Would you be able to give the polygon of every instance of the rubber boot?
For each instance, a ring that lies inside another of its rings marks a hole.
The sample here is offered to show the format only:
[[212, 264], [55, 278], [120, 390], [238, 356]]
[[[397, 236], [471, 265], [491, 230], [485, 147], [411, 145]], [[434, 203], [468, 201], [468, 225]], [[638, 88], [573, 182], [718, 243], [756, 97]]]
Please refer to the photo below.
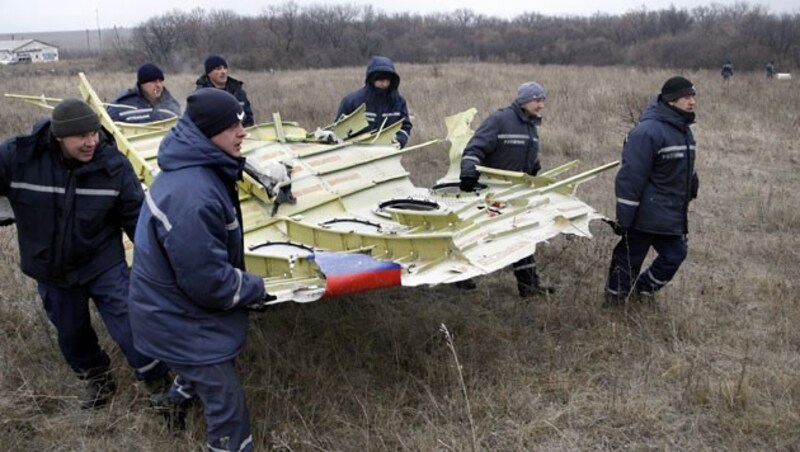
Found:
[[153, 379], [144, 381], [144, 385], [149, 395], [153, 396], [159, 394], [168, 392], [169, 389], [174, 379], [172, 372], [167, 372], [166, 374], [160, 377]]
[[455, 287], [461, 290], [473, 290], [477, 288], [476, 284], [472, 278], [464, 280], [454, 283]]
[[116, 392], [116, 384], [108, 369], [103, 369], [89, 375], [87, 379], [87, 384], [86, 395], [80, 400], [80, 408], [86, 410], [99, 408], [107, 404]]
[[151, 408], [157, 413], [163, 416], [169, 432], [180, 432], [186, 430], [186, 420], [188, 408], [188, 404], [179, 404], [169, 398], [169, 393], [166, 391], [150, 396], [150, 402]]
[[531, 286], [530, 285], [518, 284], [518, 289], [520, 297], [525, 298], [550, 295], [555, 293], [555, 287], [545, 286], [539, 285], [539, 284]]

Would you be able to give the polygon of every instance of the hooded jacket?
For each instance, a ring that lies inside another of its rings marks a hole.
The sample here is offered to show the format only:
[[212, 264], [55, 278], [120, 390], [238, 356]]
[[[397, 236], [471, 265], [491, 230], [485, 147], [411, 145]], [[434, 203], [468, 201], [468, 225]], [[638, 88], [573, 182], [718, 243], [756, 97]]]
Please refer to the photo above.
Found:
[[[226, 84], [224, 89], [238, 100], [244, 111], [245, 117], [242, 122], [243, 126], [248, 127], [254, 125], [254, 117], [252, 112], [251, 105], [243, 88], [244, 83], [232, 77], [228, 76]], [[215, 87], [209, 79], [207, 74], [206, 74], [199, 77], [196, 81], [196, 89], [205, 88], [213, 88]]]
[[51, 136], [49, 119], [36, 123], [30, 135], [14, 137], [0, 144], [0, 196], [7, 196], [13, 208], [17, 225], [21, 268], [24, 274], [51, 286], [69, 287], [85, 283], [125, 259], [121, 230], [133, 239], [137, 218], [143, 197], [141, 185], [130, 163], [117, 149], [113, 140], [102, 130], [92, 159], [85, 163], [65, 159], [58, 142]]
[[[165, 88], [155, 105], [151, 105], [141, 91], [139, 84], [132, 88], [124, 89], [118, 93], [107, 110], [112, 120], [117, 122], [138, 123], [147, 123], [176, 118], [180, 115], [180, 105], [174, 98], [169, 91]], [[113, 105], [126, 105], [135, 108], [126, 108]]]
[[241, 175], [244, 159], [231, 157], [205, 137], [185, 114], [162, 141], [158, 154], [158, 163], [161, 170], [147, 193], [138, 224], [130, 290], [130, 316], [136, 348], [143, 353], [173, 363], [192, 365], [219, 363], [233, 359], [244, 346], [248, 315], [247, 305], [260, 300], [264, 295], [264, 283], [260, 277], [245, 272], [243, 236], [236, 182]]
[[509, 106], [499, 110], [492, 114], [483, 122], [465, 147], [462, 156], [460, 178], [478, 178], [479, 174], [475, 167], [477, 165], [506, 170], [523, 172], [535, 176], [541, 168], [539, 160], [539, 145], [538, 128], [541, 124], [541, 118], [528, 115], [516, 102], [512, 102]]
[[645, 108], [638, 125], [629, 132], [623, 147], [621, 164], [615, 180], [617, 222], [624, 228], [632, 228], [649, 233], [668, 235], [681, 235], [688, 232], [688, 203], [697, 196], [699, 182], [695, 170], [695, 142], [690, 126], [692, 122], [657, 97]]
[[[353, 112], [362, 104], [366, 104], [366, 117], [369, 123], [366, 128], [351, 134], [351, 136], [374, 131], [391, 125], [402, 119], [402, 125], [396, 136], [397, 142], [403, 147], [407, 144], [412, 127], [406, 101], [399, 92], [400, 78], [395, 69], [393, 62], [388, 58], [380, 56], [373, 56], [366, 69], [365, 86], [360, 89], [350, 93], [343, 98], [338, 109], [335, 120]], [[388, 89], [383, 90], [375, 88], [373, 83], [382, 72], [390, 76], [390, 85]]]

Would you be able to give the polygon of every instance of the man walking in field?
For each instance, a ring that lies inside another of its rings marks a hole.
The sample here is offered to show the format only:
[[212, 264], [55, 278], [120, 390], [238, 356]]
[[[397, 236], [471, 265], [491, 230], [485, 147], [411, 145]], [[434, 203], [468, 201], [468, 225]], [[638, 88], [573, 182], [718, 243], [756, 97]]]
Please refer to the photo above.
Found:
[[181, 428], [187, 407], [197, 395], [205, 406], [208, 449], [215, 451], [250, 451], [253, 447], [244, 392], [234, 368], [234, 361], [244, 346], [249, 310], [261, 310], [273, 297], [266, 293], [262, 278], [244, 271], [244, 252], [242, 220], [236, 183], [242, 176], [245, 160], [241, 155], [242, 142], [247, 135], [243, 127], [244, 112], [238, 100], [224, 90], [201, 88], [188, 97], [185, 114], [161, 142], [158, 154], [159, 173], [148, 192], [138, 223], [131, 281], [131, 321], [138, 350], [164, 360], [178, 375], [168, 396], [156, 400], [175, 427]]
[[137, 82], [135, 87], [121, 90], [107, 108], [108, 113], [113, 121], [132, 123], [147, 123], [176, 118], [180, 115], [180, 106], [164, 85], [164, 74], [158, 66], [147, 62], [137, 69]]
[[381, 56], [373, 56], [370, 61], [366, 70], [365, 86], [345, 96], [342, 100], [336, 115], [336, 120], [353, 112], [362, 104], [366, 104], [366, 115], [369, 125], [361, 130], [350, 133], [354, 135], [379, 130], [402, 120], [402, 126], [395, 136], [395, 141], [403, 148], [409, 140], [412, 127], [405, 98], [399, 92], [400, 78], [391, 59]]
[[[538, 83], [531, 81], [519, 86], [515, 100], [509, 106], [495, 112], [484, 121], [467, 144], [462, 154], [460, 178], [460, 190], [467, 192], [475, 191], [480, 176], [475, 166], [480, 165], [494, 168], [522, 172], [535, 176], [541, 168], [539, 157], [539, 142], [538, 129], [542, 121], [541, 114], [545, 106], [546, 94], [544, 87]], [[512, 264], [520, 297], [527, 297], [554, 292], [553, 288], [541, 285], [534, 256], [530, 256]], [[469, 289], [474, 288], [474, 282], [467, 280], [456, 284], [459, 288]]]
[[243, 126], [248, 127], [255, 124], [250, 102], [243, 87], [244, 83], [228, 75], [229, 68], [225, 59], [217, 55], [211, 55], [204, 62], [205, 73], [196, 80], [196, 89], [205, 88], [215, 88], [223, 90], [229, 93], [235, 97], [242, 107], [244, 113]]
[[722, 78], [723, 76], [723, 81], [727, 82], [733, 77], [734, 73], [734, 69], [732, 64], [730, 60], [728, 60], [723, 66], [721, 72]]
[[54, 107], [52, 118], [38, 122], [30, 135], [11, 138], [0, 145], [0, 196], [7, 196], [14, 211], [17, 228], [22, 272], [37, 280], [38, 290], [49, 318], [57, 330], [59, 347], [66, 361], [80, 379], [87, 381], [87, 396], [80, 401], [83, 409], [99, 407], [107, 403], [117, 388], [111, 373], [109, 356], [100, 348], [95, 331], [92, 327], [88, 301], [92, 298], [110, 334], [120, 347], [139, 380], [143, 380], [152, 394], [164, 390], [169, 383], [167, 365], [135, 350], [128, 318], [128, 273], [121, 235], [122, 229], [132, 239], [143, 196], [140, 183], [130, 164], [102, 129], [98, 117], [88, 104], [78, 99], [66, 99]]
[[[613, 251], [606, 290], [605, 304], [610, 305], [622, 305], [629, 296], [650, 297], [671, 281], [687, 255], [688, 209], [690, 201], [697, 197], [699, 183], [695, 168], [695, 142], [690, 126], [695, 122], [696, 94], [694, 85], [686, 78], [678, 76], [666, 80], [659, 95], [645, 109], [638, 125], [629, 132], [623, 147], [621, 164], [615, 180], [616, 214], [615, 232], [621, 237]], [[646, 256], [651, 246], [658, 254], [648, 269], [639, 273]]]

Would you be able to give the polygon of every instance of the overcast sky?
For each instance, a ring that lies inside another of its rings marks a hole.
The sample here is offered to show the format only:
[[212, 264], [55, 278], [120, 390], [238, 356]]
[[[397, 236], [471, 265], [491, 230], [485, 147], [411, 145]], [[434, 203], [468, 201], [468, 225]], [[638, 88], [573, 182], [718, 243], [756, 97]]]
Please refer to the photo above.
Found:
[[[26, 32], [83, 30], [99, 28], [110, 28], [114, 26], [131, 27], [148, 19], [175, 9], [187, 11], [193, 8], [233, 10], [242, 15], [256, 15], [270, 5], [281, 5], [284, 1], [246, 0], [231, 1], [219, 0], [8, 0], [0, 0], [0, 34]], [[610, 0], [598, 1], [576, 0], [553, 0], [536, 2], [528, 0], [408, 0], [393, 2], [377, 2], [366, 0], [337, 1], [295, 0], [298, 5], [342, 4], [373, 5], [386, 12], [416, 12], [421, 13], [450, 12], [460, 8], [465, 8], [484, 15], [510, 18], [525, 12], [535, 12], [546, 15], [590, 15], [596, 12], [619, 14], [635, 9], [642, 9], [646, 1], [638, 0]], [[699, 4], [709, 5], [713, 3], [732, 6], [737, 0], [706, 1], [702, 0], [647, 0], [647, 10], [667, 9], [671, 5], [681, 8], [691, 9]], [[799, 13], [800, 9], [797, 0], [755, 0], [746, 2], [751, 5], [762, 5], [773, 13]]]

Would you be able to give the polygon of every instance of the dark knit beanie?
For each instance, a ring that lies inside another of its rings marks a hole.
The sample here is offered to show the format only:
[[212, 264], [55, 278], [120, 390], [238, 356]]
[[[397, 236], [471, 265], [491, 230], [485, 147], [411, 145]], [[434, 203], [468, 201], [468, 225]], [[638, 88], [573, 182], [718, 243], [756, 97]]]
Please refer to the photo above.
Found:
[[515, 102], [521, 106], [533, 100], [546, 99], [546, 92], [542, 85], [532, 81], [530, 82], [526, 82], [519, 86]]
[[214, 88], [200, 88], [190, 95], [187, 100], [186, 114], [189, 118], [201, 131], [206, 137], [211, 138], [237, 122], [242, 122], [244, 118], [244, 111], [238, 100], [234, 96], [223, 90]]
[[204, 64], [205, 68], [206, 75], [216, 68], [220, 66], [228, 67], [226, 60], [220, 56], [216, 55], [211, 55], [206, 59]]
[[689, 80], [681, 76], [677, 76], [669, 79], [665, 82], [661, 90], [661, 95], [662, 99], [668, 102], [674, 101], [684, 96], [691, 95], [695, 95], [696, 93], [693, 83]]
[[161, 69], [157, 66], [151, 63], [146, 63], [138, 68], [137, 75], [137, 83], [141, 85], [155, 80], [164, 80], [164, 75]]
[[87, 103], [82, 100], [74, 98], [62, 100], [54, 109], [51, 118], [51, 131], [54, 136], [59, 138], [70, 136], [81, 135], [85, 133], [99, 130], [101, 126], [98, 116]]

